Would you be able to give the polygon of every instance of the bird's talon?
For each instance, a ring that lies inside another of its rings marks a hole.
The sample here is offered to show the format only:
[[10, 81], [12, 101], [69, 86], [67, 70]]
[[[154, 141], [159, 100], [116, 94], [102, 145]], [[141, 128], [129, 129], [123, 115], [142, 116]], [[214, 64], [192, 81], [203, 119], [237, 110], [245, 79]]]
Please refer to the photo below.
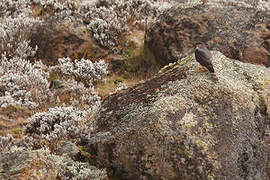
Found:
[[200, 67], [197, 71], [198, 72], [206, 72], [207, 70], [205, 67], [201, 66]]

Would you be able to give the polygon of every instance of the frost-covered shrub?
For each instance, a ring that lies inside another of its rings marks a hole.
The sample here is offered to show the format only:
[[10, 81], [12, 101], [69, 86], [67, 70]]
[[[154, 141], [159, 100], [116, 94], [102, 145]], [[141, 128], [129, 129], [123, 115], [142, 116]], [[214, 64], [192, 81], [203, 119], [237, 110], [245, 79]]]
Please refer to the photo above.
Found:
[[104, 60], [102, 60], [93, 63], [91, 60], [85, 59], [77, 60], [77, 59], [73, 61], [68, 57], [64, 58], [60, 58], [58, 59], [59, 63], [57, 66], [50, 68], [53, 69], [58, 68], [62, 71], [61, 72], [67, 75], [72, 75], [76, 78], [84, 79], [90, 81], [90, 83], [95, 80], [99, 80], [103, 78], [102, 77], [108, 73], [108, 64], [106, 64]]
[[88, 28], [92, 32], [94, 37], [100, 44], [113, 50], [117, 50], [114, 48], [119, 44], [118, 37], [122, 31], [123, 32], [128, 31], [132, 25], [139, 24], [143, 24], [149, 23], [161, 13], [172, 6], [172, 4], [165, 2], [158, 2], [151, 0], [117, 0], [113, 1], [109, 0], [95, 0], [91, 1], [83, 1], [79, 7], [78, 14], [82, 15], [84, 18], [89, 20]]
[[28, 119], [28, 123], [25, 127], [25, 133], [35, 139], [41, 139], [51, 142], [49, 141], [53, 141], [60, 140], [66, 138], [73, 138], [77, 137], [80, 132], [80, 127], [81, 125], [82, 127], [85, 116], [85, 112], [71, 106], [69, 107], [59, 107], [51, 108], [46, 112], [40, 112], [35, 114], [31, 117]]
[[88, 108], [88, 109], [92, 111], [90, 112], [96, 112], [96, 109], [99, 108], [99, 107], [101, 103], [101, 99], [95, 91], [93, 86], [88, 88], [87, 89], [83, 95], [82, 94], [81, 99], [85, 106], [86, 104]]
[[11, 144], [11, 143], [14, 139], [12, 135], [8, 134], [7, 136], [0, 136], [0, 152], [1, 152], [6, 148], [8, 148]]
[[[2, 8], [3, 14], [6, 14], [6, 17], [23, 22], [33, 20], [34, 13], [32, 12], [31, 7], [41, 7], [41, 11], [48, 15], [55, 15], [62, 18], [67, 18], [80, 23], [84, 22], [88, 24], [87, 27], [92, 32], [95, 39], [103, 46], [113, 50], [117, 51], [117, 45], [119, 45], [118, 37], [123, 32], [129, 31], [131, 27], [137, 24], [145, 24], [150, 22], [159, 15], [162, 11], [171, 7], [173, 3], [151, 0], [113, 0], [115, 1], [107, 0], [66, 0], [34, 0], [30, 1], [22, 0], [8, 0], [0, 3], [0, 12]], [[27, 39], [20, 40], [19, 42], [28, 41]], [[25, 17], [25, 19], [19, 19], [20, 16]], [[28, 25], [29, 29], [32, 27]], [[15, 26], [19, 27], [18, 24]]]
[[[11, 95], [9, 92], [5, 92], [5, 95], [0, 97], [0, 106], [1, 108], [5, 108], [11, 106], [26, 106], [31, 109], [37, 107], [37, 104], [34, 102], [33, 101], [29, 92], [21, 91], [21, 93], [20, 97], [24, 97], [18, 100], [14, 99], [16, 98], [12, 96]], [[16, 95], [17, 96], [19, 92], [19, 90]]]
[[64, 178], [63, 179], [82, 180], [103, 180], [107, 179], [107, 173], [105, 169], [97, 169], [96, 167], [92, 166], [91, 166], [87, 163], [77, 162], [72, 160], [72, 159], [64, 157], [60, 157], [52, 156], [51, 157], [60, 171], [60, 177]]
[[0, 2], [0, 17], [10, 17], [14, 18], [22, 14], [26, 15], [30, 15], [31, 13], [31, 8], [28, 0], [3, 0], [1, 1]]
[[[117, 21], [113, 21], [110, 23], [103, 19], [99, 18], [95, 18], [94, 20], [90, 22], [90, 24], [86, 27], [89, 28], [92, 32], [94, 37], [102, 46], [110, 48], [111, 47], [115, 47], [118, 43], [118, 37], [117, 37], [122, 31], [126, 29], [126, 25], [117, 24], [119, 23]], [[114, 18], [117, 19], [117, 17]]]
[[[67, 90], [71, 98], [71, 101], [75, 101], [77, 99], [78, 103], [77, 101], [78, 104], [74, 103], [72, 105], [76, 106], [82, 104], [83, 104], [84, 108], [82, 109], [86, 109], [90, 110], [91, 108], [91, 112], [96, 112], [93, 110], [100, 106], [101, 100], [100, 96], [96, 93], [93, 86], [88, 87], [86, 88], [83, 83], [78, 82], [74, 80], [69, 80], [65, 83], [68, 87], [68, 89]], [[73, 97], [75, 98], [72, 98]]]
[[[61, 104], [64, 103], [68, 105], [71, 105], [75, 107], [80, 107], [78, 108], [84, 109], [92, 113], [95, 113], [97, 109], [100, 105], [101, 103], [101, 99], [95, 91], [93, 86], [85, 87], [85, 85], [84, 84], [73, 79], [69, 79], [64, 82], [64, 84], [65, 84], [63, 88], [58, 91], [60, 92], [55, 92], [55, 96], [56, 98], [57, 104]], [[64, 97], [67, 93], [68, 94], [68, 98], [66, 99], [69, 101], [61, 102], [60, 98], [63, 94]]]
[[48, 71], [52, 74], [58, 74], [57, 76], [61, 79], [56, 79], [57, 83], [59, 80], [62, 84], [60, 89], [53, 90], [57, 101], [57, 104], [60, 105], [64, 103], [68, 105], [71, 105], [94, 113], [100, 105], [100, 98], [94, 89], [93, 81], [100, 80], [108, 73], [108, 64], [105, 63], [103, 59], [97, 62], [93, 62], [87, 59], [75, 60], [73, 61], [68, 57], [64, 58], [58, 58], [59, 63], [58, 65], [50, 67]]
[[37, 24], [43, 22], [39, 20], [32, 17], [32, 12], [30, 4], [30, 1], [22, 0], [6, 0], [0, 2], [0, 18], [3, 18], [0, 24], [0, 54], [5, 52], [9, 57], [15, 57], [26, 58], [34, 55], [37, 50], [37, 47], [30, 47], [30, 41], [28, 37], [32, 27]]
[[34, 55], [37, 49], [37, 47], [33, 48], [29, 46], [30, 42], [28, 39], [29, 34], [31, 29], [35, 24], [40, 23], [42, 22], [39, 20], [34, 19], [23, 14], [21, 14], [14, 18], [10, 17], [5, 17], [3, 21], [4, 22], [0, 24], [0, 52], [6, 52], [9, 57], [13, 57], [26, 58]]
[[43, 7], [48, 8], [54, 8], [56, 10], [63, 10], [72, 8], [72, 6], [76, 5], [77, 7], [77, 2], [74, 0], [32, 0], [33, 3], [42, 5]]
[[258, 9], [268, 11], [270, 11], [270, 0], [258, 0]]
[[9, 59], [3, 55], [0, 61], [0, 90], [1, 88], [0, 95], [0, 107], [6, 107], [10, 105], [18, 105], [25, 106], [29, 108], [35, 108], [40, 104], [45, 102], [51, 94], [50, 95], [49, 84], [47, 80], [49, 74], [45, 70], [47, 67], [40, 62], [32, 63], [24, 59], [18, 58], [13, 58]]
[[42, 7], [44, 11], [50, 14], [51, 15], [64, 15], [69, 16], [73, 14], [78, 7], [78, 3], [74, 0], [32, 0], [33, 4], [36, 6], [38, 5]]

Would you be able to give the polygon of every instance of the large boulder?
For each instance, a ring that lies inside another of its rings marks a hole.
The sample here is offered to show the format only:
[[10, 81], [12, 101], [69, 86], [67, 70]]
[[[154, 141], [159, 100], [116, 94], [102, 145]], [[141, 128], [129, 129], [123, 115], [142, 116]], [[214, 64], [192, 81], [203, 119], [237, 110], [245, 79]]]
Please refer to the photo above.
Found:
[[270, 149], [269, 133], [270, 128], [269, 103], [267, 99], [270, 95], [270, 70], [265, 67], [241, 62], [228, 58], [218, 51], [213, 51], [213, 63], [218, 79], [216, 83], [208, 72], [198, 73], [199, 64], [195, 61], [194, 54], [188, 56], [164, 68], [154, 77], [133, 87], [118, 92], [106, 98], [98, 115], [98, 130], [86, 138], [90, 148], [95, 151], [99, 162], [113, 170], [119, 179], [259, 179], [269, 180], [270, 165], [269, 167]]
[[234, 1], [230, 0], [226, 1], [217, 0], [209, 0], [208, 3], [202, 3], [195, 0], [194, 2], [181, 3], [178, 5], [163, 13], [151, 27], [150, 26], [147, 32], [147, 43], [154, 53], [158, 60], [160, 59], [162, 65], [177, 61], [177, 60], [193, 50], [197, 41], [205, 41], [211, 48], [221, 52], [228, 57], [245, 62], [264, 65], [268, 67], [270, 66], [270, 15], [269, 6], [268, 11], [261, 8], [263, 2], [254, 3], [254, 1], [247, 0], [243, 1]]

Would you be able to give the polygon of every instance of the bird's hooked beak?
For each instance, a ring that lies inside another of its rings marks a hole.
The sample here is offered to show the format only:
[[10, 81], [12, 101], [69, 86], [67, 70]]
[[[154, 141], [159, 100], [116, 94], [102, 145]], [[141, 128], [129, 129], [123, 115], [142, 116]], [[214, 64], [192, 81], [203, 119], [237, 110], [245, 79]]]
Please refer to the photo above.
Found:
[[197, 44], [196, 46], [196, 50], [197, 49], [201, 47], [201, 44]]

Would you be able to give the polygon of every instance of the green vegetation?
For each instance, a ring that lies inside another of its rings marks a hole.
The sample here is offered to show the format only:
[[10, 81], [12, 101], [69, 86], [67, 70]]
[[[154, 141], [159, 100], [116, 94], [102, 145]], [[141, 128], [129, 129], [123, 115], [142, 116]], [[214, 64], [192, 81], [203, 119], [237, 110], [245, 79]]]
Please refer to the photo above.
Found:
[[13, 130], [12, 128], [12, 133], [18, 135], [22, 134], [23, 133], [23, 129], [21, 128], [14, 128]]
[[[157, 62], [155, 57], [153, 53], [144, 43], [144, 34], [140, 32], [135, 32], [134, 35], [124, 35], [120, 36], [120, 45], [122, 49], [122, 54], [125, 58], [126, 59], [124, 64], [121, 69], [122, 72], [125, 79], [128, 79], [134, 76], [142, 76], [147, 77], [149, 73], [151, 75], [157, 72], [160, 67], [160, 66]], [[134, 43], [135, 40], [139, 42]]]

